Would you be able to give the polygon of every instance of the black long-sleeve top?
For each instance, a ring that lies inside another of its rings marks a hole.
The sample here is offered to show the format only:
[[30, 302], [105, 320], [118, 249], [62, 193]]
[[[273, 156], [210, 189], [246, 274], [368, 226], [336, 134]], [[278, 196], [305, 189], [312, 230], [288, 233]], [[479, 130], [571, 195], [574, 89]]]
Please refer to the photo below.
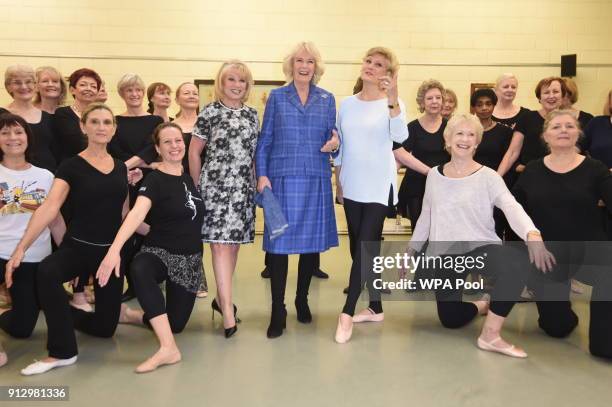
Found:
[[535, 160], [528, 164], [511, 190], [517, 200], [524, 208], [542, 234], [544, 239], [550, 241], [599, 241], [607, 239], [598, 203], [601, 198], [608, 208], [612, 208], [612, 177], [608, 168], [601, 161], [586, 157], [582, 163], [572, 170], [566, 173], [558, 173], [551, 170], [545, 165], [543, 159]]
[[108, 146], [109, 153], [115, 158], [124, 162], [136, 155], [148, 164], [154, 161], [157, 157], [157, 153], [153, 142], [152, 135], [155, 128], [164, 121], [162, 118], [154, 115], [138, 116], [116, 116], [117, 124], [117, 129], [114, 136]]

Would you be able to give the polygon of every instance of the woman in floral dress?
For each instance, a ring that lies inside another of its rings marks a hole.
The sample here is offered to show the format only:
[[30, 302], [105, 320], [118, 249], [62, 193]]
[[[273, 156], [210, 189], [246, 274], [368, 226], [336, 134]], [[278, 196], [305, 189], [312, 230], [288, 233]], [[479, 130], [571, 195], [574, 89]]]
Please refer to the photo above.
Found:
[[[217, 299], [213, 300], [211, 307], [223, 315], [223, 325], [228, 338], [236, 332], [236, 309], [231, 300], [231, 283], [237, 260], [239, 245], [254, 242], [255, 206], [254, 202], [255, 180], [253, 170], [253, 159], [259, 131], [259, 123], [256, 110], [244, 104], [253, 85], [252, 76], [247, 66], [240, 61], [232, 60], [223, 64], [218, 73], [215, 82], [215, 101], [206, 106], [200, 113], [194, 129], [190, 147], [189, 163], [191, 176], [200, 188], [205, 207], [202, 231], [202, 241], [211, 244], [212, 259], [217, 288]], [[207, 149], [203, 165], [200, 158], [203, 148]]]

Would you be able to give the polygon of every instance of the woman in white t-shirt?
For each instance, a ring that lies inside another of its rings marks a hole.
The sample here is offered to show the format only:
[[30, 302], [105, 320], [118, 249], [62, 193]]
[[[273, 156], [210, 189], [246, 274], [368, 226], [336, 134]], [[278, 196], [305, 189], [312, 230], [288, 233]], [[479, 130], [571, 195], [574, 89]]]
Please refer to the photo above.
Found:
[[[397, 85], [398, 60], [390, 49], [375, 46], [366, 52], [361, 70], [361, 79], [363, 86], [360, 92], [342, 101], [338, 115], [337, 125], [342, 141], [339, 154], [335, 161], [347, 222], [353, 263], [351, 269], [347, 299], [339, 318], [335, 338], [337, 343], [345, 343], [351, 338], [353, 322], [380, 322], [384, 318], [379, 292], [375, 290], [371, 281], [372, 273], [367, 274], [370, 303], [368, 308], [354, 315], [356, 303], [365, 283], [362, 277], [362, 266], [371, 272], [371, 261], [379, 247], [384, 222], [389, 206], [397, 204], [396, 165], [392, 149], [393, 141], [402, 143], [408, 136], [404, 105], [399, 99]], [[373, 247], [369, 248], [362, 263], [362, 242], [374, 242]]]
[[[24, 232], [32, 214], [39, 207], [46, 197], [53, 181], [53, 174], [47, 170], [34, 166], [29, 163], [33, 134], [31, 129], [22, 117], [8, 113], [0, 115], [0, 283], [5, 283], [5, 266], [12, 253]], [[30, 336], [35, 326], [39, 312], [39, 308], [36, 291], [35, 276], [38, 264], [51, 252], [50, 232], [47, 228], [25, 253], [24, 260], [16, 270], [11, 281], [6, 281], [12, 298], [12, 306], [10, 310], [0, 308], [0, 327], [11, 336], [18, 338], [26, 338]], [[62, 238], [65, 228], [63, 220], [60, 215], [50, 226], [51, 232], [58, 245]], [[0, 367], [7, 362], [7, 356], [0, 345]]]

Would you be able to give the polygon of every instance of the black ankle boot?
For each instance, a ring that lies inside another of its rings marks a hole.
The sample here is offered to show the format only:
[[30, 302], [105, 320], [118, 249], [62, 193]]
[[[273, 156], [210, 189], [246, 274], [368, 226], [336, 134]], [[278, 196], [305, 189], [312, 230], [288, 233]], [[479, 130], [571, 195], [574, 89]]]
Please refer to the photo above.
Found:
[[307, 297], [296, 297], [295, 301], [295, 305], [297, 313], [297, 319], [299, 322], [307, 324], [312, 322], [312, 315], [308, 304]]
[[287, 313], [284, 305], [281, 307], [277, 307], [273, 306], [271, 316], [270, 324], [267, 330], [267, 338], [275, 338], [281, 336], [283, 333], [283, 331], [286, 327], [286, 319]]

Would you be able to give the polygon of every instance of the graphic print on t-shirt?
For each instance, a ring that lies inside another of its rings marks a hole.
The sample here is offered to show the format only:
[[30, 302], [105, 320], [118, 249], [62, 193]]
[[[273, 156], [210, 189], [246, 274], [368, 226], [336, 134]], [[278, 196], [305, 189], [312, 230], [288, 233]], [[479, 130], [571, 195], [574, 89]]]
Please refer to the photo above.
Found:
[[19, 185], [12, 188], [5, 182], [0, 182], [0, 216], [23, 213], [33, 213], [43, 202], [46, 198], [47, 193], [45, 189], [37, 187], [37, 181], [27, 183], [23, 182]]
[[186, 197], [186, 201], [185, 206], [193, 211], [193, 215], [191, 219], [192, 220], [194, 220], [197, 215], [197, 210], [195, 202], [193, 200], [195, 199], [199, 201], [202, 201], [202, 199], [192, 195], [191, 191], [187, 187], [186, 183], [183, 182], [184, 187], [185, 189]]

